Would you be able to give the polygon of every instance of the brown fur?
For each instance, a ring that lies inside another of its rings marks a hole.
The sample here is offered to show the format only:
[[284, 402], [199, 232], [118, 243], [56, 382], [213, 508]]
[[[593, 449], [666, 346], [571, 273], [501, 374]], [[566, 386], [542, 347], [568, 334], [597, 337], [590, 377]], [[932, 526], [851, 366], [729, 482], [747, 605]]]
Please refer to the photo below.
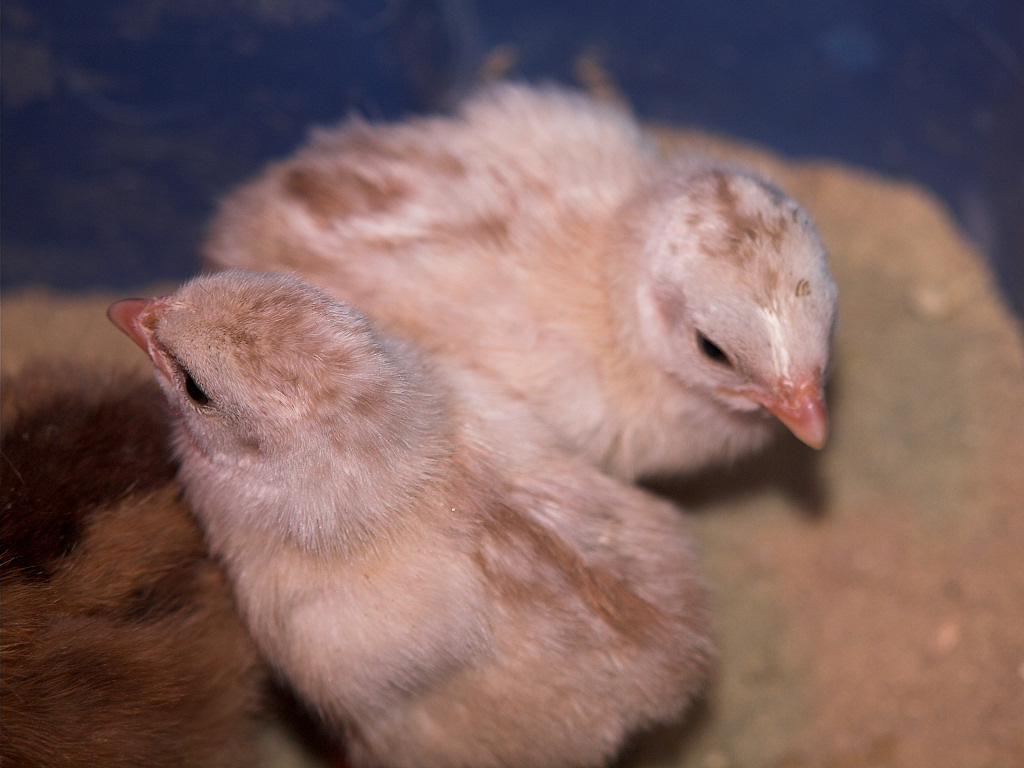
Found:
[[[386, 180], [373, 182], [356, 175], [339, 175], [332, 177], [311, 170], [295, 169], [284, 180], [286, 192], [302, 202], [314, 213], [326, 222], [337, 216], [347, 216], [356, 213], [375, 213], [385, 210], [399, 200], [406, 192], [404, 187]], [[346, 185], [350, 191], [348, 195], [338, 195], [338, 185]]]
[[[713, 185], [719, 215], [726, 226], [718, 243], [708, 242], [708, 253], [716, 258], [735, 262], [742, 266], [760, 268], [758, 262], [767, 248], [778, 252], [782, 249], [787, 234], [793, 230], [789, 217], [784, 211], [773, 212], [773, 216], [761, 211], [753, 213], [744, 210], [739, 196], [733, 186], [736, 180], [734, 173], [727, 173], [721, 170], [713, 170], [703, 174], [698, 174], [693, 178], [694, 197], [699, 198], [702, 194], [700, 188], [702, 184]], [[767, 185], [761, 185], [771, 198], [777, 194]]]
[[503, 567], [497, 561], [496, 552], [506, 551], [534, 566], [544, 563], [563, 576], [550, 597], [556, 605], [563, 600], [563, 589], [578, 595], [583, 604], [617, 634], [641, 643], [648, 628], [666, 623], [667, 617], [653, 605], [640, 598], [607, 567], [587, 563], [578, 553], [535, 521], [502, 504], [493, 504], [481, 511], [482, 542], [474, 557], [486, 581], [503, 600], [534, 602], [545, 592], [538, 591], [536, 580]]
[[0, 579], [3, 598], [0, 638], [0, 671], [4, 766], [61, 765], [145, 766], [248, 765], [262, 695], [263, 669], [238, 617], [220, 569], [208, 558], [199, 530], [181, 500], [168, 447], [166, 410], [152, 381], [96, 371], [39, 366], [3, 384], [3, 505]]
[[[4, 432], [3, 455], [4, 516], [1, 525], [11, 565], [34, 577], [47, 578], [54, 562], [74, 548], [93, 511], [123, 498], [127, 493], [154, 490], [170, 482], [175, 471], [169, 455], [166, 405], [157, 389], [144, 380], [128, 382], [96, 381], [94, 390], [69, 388], [65, 391], [52, 391], [56, 382], [44, 369], [25, 373], [21, 383], [4, 382]], [[109, 386], [121, 388], [120, 397], [107, 396]], [[113, 456], [116, 460], [101, 465], [101, 458]], [[83, 452], [83, 439], [87, 439], [91, 450]]]

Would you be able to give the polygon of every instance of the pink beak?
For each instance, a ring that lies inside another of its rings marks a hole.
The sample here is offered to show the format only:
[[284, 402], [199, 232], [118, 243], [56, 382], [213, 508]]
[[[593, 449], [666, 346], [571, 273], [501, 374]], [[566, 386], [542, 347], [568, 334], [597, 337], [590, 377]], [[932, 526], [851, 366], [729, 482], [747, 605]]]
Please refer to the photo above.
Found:
[[821, 449], [825, 444], [828, 433], [828, 420], [822, 388], [818, 381], [809, 379], [794, 386], [783, 386], [772, 396], [760, 400], [761, 404], [774, 415], [800, 440], [814, 449]]
[[154, 300], [138, 299], [124, 299], [114, 303], [109, 307], [107, 312], [108, 318], [132, 339], [139, 347], [148, 352], [149, 344], [149, 335], [144, 324], [144, 316]]
[[166, 361], [166, 354], [155, 337], [156, 312], [164, 306], [163, 299], [125, 299], [116, 302], [109, 307], [107, 312], [108, 318], [136, 343], [151, 359], [156, 367], [170, 379], [174, 376]]

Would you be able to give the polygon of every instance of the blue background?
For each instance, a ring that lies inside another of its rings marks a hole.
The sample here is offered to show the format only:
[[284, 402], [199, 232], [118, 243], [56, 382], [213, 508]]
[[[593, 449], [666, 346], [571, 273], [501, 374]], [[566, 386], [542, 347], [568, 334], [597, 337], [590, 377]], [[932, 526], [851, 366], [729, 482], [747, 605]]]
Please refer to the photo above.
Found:
[[501, 49], [512, 76], [574, 82], [573, 65], [583, 55], [599, 63], [642, 117], [697, 126], [764, 144], [792, 157], [830, 157], [924, 184], [944, 199], [970, 237], [987, 253], [1015, 310], [1024, 313], [1024, 3], [1019, 0], [881, 0], [611, 1], [332, 0], [6, 0], [0, 9], [2, 37], [2, 208], [0, 277], [5, 288], [37, 282], [65, 288], [124, 287], [189, 276], [197, 269], [197, 245], [217, 199], [272, 158], [291, 153], [313, 125], [335, 122], [355, 110], [373, 119], [448, 108], [472, 87], [489, 55]]

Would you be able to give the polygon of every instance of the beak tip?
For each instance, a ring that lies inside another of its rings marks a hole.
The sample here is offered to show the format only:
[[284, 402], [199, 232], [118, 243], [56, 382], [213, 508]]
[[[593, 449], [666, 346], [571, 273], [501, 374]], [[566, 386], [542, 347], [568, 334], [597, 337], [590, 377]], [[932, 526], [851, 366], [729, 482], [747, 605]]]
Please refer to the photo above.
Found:
[[822, 431], [820, 434], [810, 435], [796, 435], [799, 439], [814, 450], [822, 450], [825, 446], [827, 442], [827, 432]]
[[819, 414], [798, 420], [791, 418], [783, 418], [776, 415], [785, 427], [799, 440], [809, 447], [815, 450], [822, 450], [827, 443], [828, 435], [827, 422], [823, 411], [819, 418]]
[[127, 335], [136, 344], [144, 350], [148, 350], [148, 343], [145, 329], [142, 323], [141, 317], [143, 312], [152, 305], [152, 301], [144, 299], [124, 299], [115, 302], [108, 307], [107, 312], [108, 319]]
[[798, 388], [790, 397], [765, 405], [793, 435], [808, 446], [816, 450], [823, 449], [827, 441], [829, 430], [828, 418], [823, 395], [819, 386], [807, 386]]

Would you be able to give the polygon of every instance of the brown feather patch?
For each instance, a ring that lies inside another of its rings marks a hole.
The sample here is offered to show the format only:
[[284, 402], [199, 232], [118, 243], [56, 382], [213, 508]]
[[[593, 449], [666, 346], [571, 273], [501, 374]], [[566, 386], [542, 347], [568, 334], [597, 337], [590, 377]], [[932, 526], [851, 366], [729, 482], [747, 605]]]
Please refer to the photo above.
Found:
[[3, 723], [3, 766], [62, 765], [147, 766], [248, 765], [262, 703], [265, 672], [235, 610], [223, 573], [207, 555], [199, 529], [183, 503], [166, 446], [168, 431], [161, 397], [148, 376], [140, 381], [113, 374], [39, 366], [3, 384], [4, 458], [0, 585], [3, 595], [0, 637], [0, 717]]
[[[172, 480], [175, 471], [168, 448], [169, 434], [165, 401], [152, 380], [126, 382], [82, 372], [61, 374], [61, 381], [89, 381], [89, 386], [57, 389], [45, 373], [38, 369], [27, 371], [17, 385], [4, 381], [4, 418], [0, 475], [3, 515], [0, 525], [7, 567], [16, 567], [37, 578], [47, 578], [53, 561], [73, 551], [92, 511], [121, 499], [131, 492], [142, 492], [159, 487]], [[7, 412], [22, 411], [10, 419]]]

